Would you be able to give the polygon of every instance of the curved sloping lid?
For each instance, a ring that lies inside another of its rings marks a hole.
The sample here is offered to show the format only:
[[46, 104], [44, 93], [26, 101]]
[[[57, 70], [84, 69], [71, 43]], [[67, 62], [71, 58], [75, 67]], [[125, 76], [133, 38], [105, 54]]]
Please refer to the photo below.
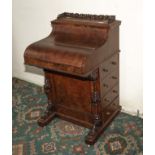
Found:
[[53, 38], [49, 36], [49, 37], [34, 43], [27, 47], [27, 48], [25, 51], [24, 57], [25, 59], [25, 64], [27, 64], [37, 66], [43, 68], [54, 70], [62, 70], [70, 72], [73, 72], [82, 73], [83, 69], [85, 65], [85, 61], [88, 55], [90, 55], [90, 52], [86, 51], [86, 50], [69, 47], [62, 46], [58, 46], [54, 44]]

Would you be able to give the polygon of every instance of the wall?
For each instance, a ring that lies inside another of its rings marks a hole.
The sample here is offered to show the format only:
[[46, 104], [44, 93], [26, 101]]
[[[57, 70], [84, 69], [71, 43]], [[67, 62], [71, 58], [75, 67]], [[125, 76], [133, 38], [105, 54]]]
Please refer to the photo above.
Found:
[[[25, 67], [23, 63], [23, 53], [27, 45], [33, 42], [46, 37], [50, 33], [51, 29], [50, 21], [54, 19], [59, 14], [63, 12], [71, 12], [99, 14], [112, 14], [116, 15], [117, 19], [121, 20], [122, 22], [120, 29], [120, 48], [121, 52], [120, 57], [120, 101], [123, 108], [125, 110], [132, 113], [136, 113], [137, 109], [142, 113], [143, 109], [142, 104], [142, 4], [141, 0], [135, 0], [134, 3], [129, 0], [90, 0], [52, 0], [14, 0], [13, 3], [13, 76], [35, 83], [43, 86], [43, 77], [41, 71], [35, 68], [29, 67]], [[35, 74], [31, 73], [35, 70]]]

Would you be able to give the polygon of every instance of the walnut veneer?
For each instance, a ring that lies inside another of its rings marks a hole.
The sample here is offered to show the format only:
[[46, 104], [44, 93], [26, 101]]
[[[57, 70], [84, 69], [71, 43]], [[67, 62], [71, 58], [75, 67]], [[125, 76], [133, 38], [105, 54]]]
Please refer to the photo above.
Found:
[[93, 15], [81, 14], [64, 13], [59, 15], [56, 19], [51, 22], [53, 28], [51, 34], [47, 37], [28, 46], [24, 54], [25, 65], [27, 64], [43, 68], [45, 75], [45, 83], [44, 88], [48, 98], [48, 105], [44, 115], [38, 121], [39, 126], [45, 126], [56, 116], [82, 126], [90, 128], [90, 131], [86, 137], [85, 140], [87, 144], [94, 144], [99, 136], [112, 121], [120, 111], [121, 107], [119, 104], [119, 29], [120, 21], [116, 20], [114, 16]]

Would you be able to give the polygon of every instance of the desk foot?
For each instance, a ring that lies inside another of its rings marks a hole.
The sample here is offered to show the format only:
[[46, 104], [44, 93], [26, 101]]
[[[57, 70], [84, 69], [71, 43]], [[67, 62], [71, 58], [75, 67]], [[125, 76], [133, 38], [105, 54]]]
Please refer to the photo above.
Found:
[[55, 111], [54, 113], [52, 109], [51, 111], [51, 108], [49, 106], [48, 104], [48, 106], [44, 114], [44, 115], [39, 118], [38, 123], [39, 126], [43, 127], [49, 124], [55, 116]]
[[121, 109], [120, 105], [116, 110], [112, 112], [112, 110], [109, 114], [108, 112], [106, 116], [105, 114], [105, 119], [103, 123], [99, 126], [100, 125], [96, 125], [94, 124], [93, 128], [90, 130], [88, 134], [85, 138], [86, 145], [87, 144], [92, 145], [96, 142], [99, 137], [104, 131], [113, 120], [119, 113]]

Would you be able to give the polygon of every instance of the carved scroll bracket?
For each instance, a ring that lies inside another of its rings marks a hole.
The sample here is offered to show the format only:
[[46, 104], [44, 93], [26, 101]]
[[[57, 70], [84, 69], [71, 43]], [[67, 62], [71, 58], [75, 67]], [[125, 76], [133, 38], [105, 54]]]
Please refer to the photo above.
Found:
[[44, 126], [48, 124], [52, 119], [54, 116], [55, 115], [53, 111], [54, 111], [54, 107], [52, 101], [50, 93], [52, 92], [52, 87], [48, 78], [45, 77], [45, 79], [44, 92], [46, 93], [48, 101], [48, 104], [46, 109], [43, 115], [43, 117], [42, 115], [38, 121], [38, 124], [43, 127]]

